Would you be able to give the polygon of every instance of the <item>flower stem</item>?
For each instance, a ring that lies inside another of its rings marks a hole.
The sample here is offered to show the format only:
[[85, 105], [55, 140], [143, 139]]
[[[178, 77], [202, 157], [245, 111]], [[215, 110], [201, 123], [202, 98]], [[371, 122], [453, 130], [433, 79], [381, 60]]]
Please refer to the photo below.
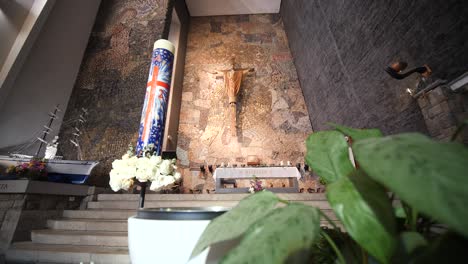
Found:
[[346, 264], [345, 260], [342, 254], [332, 239], [326, 234], [327, 233], [322, 231], [321, 233], [323, 236], [327, 241], [335, 252], [338, 258], [340, 264]]
[[368, 256], [367, 254], [362, 247], [360, 247], [362, 258], [362, 263], [364, 264], [368, 264]]

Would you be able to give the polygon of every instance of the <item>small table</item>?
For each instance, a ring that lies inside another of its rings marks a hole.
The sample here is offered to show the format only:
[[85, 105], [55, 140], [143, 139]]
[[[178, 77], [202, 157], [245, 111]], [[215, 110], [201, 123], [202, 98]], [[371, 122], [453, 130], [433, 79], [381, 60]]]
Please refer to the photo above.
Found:
[[301, 177], [300, 173], [296, 167], [248, 167], [244, 168], [217, 168], [213, 174], [213, 177], [216, 183], [216, 193], [247, 193], [249, 188], [223, 188], [222, 181], [224, 179], [253, 179], [254, 175], [258, 179], [272, 179], [287, 178], [289, 181], [289, 187], [269, 188], [264, 188], [273, 192], [294, 193], [298, 193], [298, 181]]

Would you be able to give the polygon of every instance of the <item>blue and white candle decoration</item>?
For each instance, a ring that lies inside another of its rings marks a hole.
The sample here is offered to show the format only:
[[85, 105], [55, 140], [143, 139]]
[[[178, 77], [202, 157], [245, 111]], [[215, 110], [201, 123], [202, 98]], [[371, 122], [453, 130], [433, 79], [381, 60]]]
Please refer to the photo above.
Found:
[[140, 155], [144, 147], [149, 144], [154, 144], [156, 153], [157, 155], [161, 155], [165, 124], [165, 120], [169, 95], [174, 57], [174, 52], [175, 48], [173, 44], [167, 40], [161, 39], [154, 43], [154, 47], [152, 55], [152, 59], [147, 86], [140, 124], [139, 131], [139, 136], [136, 149], [137, 155]]

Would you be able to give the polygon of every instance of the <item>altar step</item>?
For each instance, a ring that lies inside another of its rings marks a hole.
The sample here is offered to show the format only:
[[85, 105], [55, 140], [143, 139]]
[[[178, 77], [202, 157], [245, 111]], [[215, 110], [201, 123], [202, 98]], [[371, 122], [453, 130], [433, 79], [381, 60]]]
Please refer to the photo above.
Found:
[[[146, 194], [145, 201], [173, 201], [177, 200], [184, 201], [230, 201], [234, 200], [238, 201], [243, 199], [250, 195], [249, 193], [237, 193], [233, 194]], [[324, 193], [276, 193], [276, 195], [282, 199], [291, 201], [298, 200], [326, 200], [326, 197]], [[137, 201], [139, 198], [139, 194], [98, 194], [98, 201]]]
[[31, 237], [32, 243], [45, 244], [68, 245], [91, 246], [120, 247], [128, 247], [127, 231], [122, 232], [110, 231], [87, 231], [65, 230], [54, 230], [48, 229], [46, 230], [36, 230], [32, 231]]
[[[47, 221], [47, 229], [31, 231], [31, 242], [15, 242], [6, 253], [6, 263], [87, 263], [91, 262], [98, 263], [130, 263], [127, 245], [127, 221], [128, 217], [135, 215], [138, 207], [139, 194], [99, 194], [96, 201], [88, 202], [87, 210], [65, 210], [61, 218], [57, 219], [51, 219]], [[165, 195], [157, 194], [147, 194], [146, 198], [145, 207], [195, 207], [218, 206], [233, 207], [242, 199], [249, 194], [183, 194], [179, 195], [169, 194]], [[339, 224], [323, 194], [315, 194], [301, 193], [293, 194], [277, 194], [282, 199], [318, 207], [337, 224]], [[326, 221], [322, 221], [321, 225], [329, 225]]]
[[18, 242], [13, 244], [7, 252], [6, 257], [6, 263], [71, 263], [89, 263], [92, 261], [97, 264], [106, 263], [130, 263], [127, 247], [82, 246], [68, 245], [62, 245], [48, 244], [29, 242]]
[[[82, 210], [78, 211], [66, 210], [63, 215], [70, 218], [75, 218], [70, 220], [66, 219], [49, 220], [48, 223], [49, 227], [56, 226], [56, 227], [60, 226], [63, 228], [73, 230], [93, 230], [93, 226], [100, 225], [100, 223], [91, 222], [97, 219], [104, 221], [105, 219], [109, 219], [112, 221], [106, 223], [107, 227], [105, 228], [114, 228], [119, 229], [123, 227], [118, 225], [122, 223], [116, 220], [120, 219], [125, 221], [131, 216], [136, 215], [136, 210], [99, 210], [93, 209], [91, 210]], [[332, 209], [328, 208], [329, 209], [321, 209], [326, 215], [334, 221], [338, 221], [335, 214], [333, 213]]]
[[[249, 194], [200, 194], [163, 195], [153, 194], [146, 196], [145, 203], [145, 208], [164, 207], [207, 207], [211, 206], [234, 207], [238, 204], [238, 202], [247, 196]], [[117, 195], [115, 194], [102, 194], [98, 196], [98, 201], [88, 203], [88, 209], [133, 209], [138, 207], [138, 195], [132, 194]], [[295, 194], [277, 194], [282, 199], [297, 202], [323, 209], [330, 208], [324, 194], [307, 194], [297, 193]]]
[[81, 231], [106, 231], [127, 232], [127, 218], [132, 215], [135, 215], [135, 211], [131, 210], [133, 211], [126, 212], [119, 217], [105, 219], [108, 217], [108, 212], [104, 211], [97, 212], [95, 211], [67, 211], [70, 212], [78, 212], [82, 214], [84, 218], [60, 219], [53, 219], [47, 221], [47, 227], [51, 229]]

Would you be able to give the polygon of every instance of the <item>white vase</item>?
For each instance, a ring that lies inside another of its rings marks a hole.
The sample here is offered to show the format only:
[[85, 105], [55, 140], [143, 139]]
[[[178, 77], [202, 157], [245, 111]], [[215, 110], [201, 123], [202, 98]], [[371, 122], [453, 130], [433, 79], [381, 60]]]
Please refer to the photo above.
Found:
[[129, 251], [131, 260], [133, 264], [144, 264], [165, 263], [178, 264], [186, 263], [195, 264], [216, 263], [238, 241], [232, 241], [209, 248], [196, 257], [189, 261], [189, 257], [199, 238], [211, 220], [225, 212], [228, 209], [219, 207], [211, 207], [209, 208], [166, 208], [140, 209], [137, 216], [130, 217], [128, 220], [128, 227]]

